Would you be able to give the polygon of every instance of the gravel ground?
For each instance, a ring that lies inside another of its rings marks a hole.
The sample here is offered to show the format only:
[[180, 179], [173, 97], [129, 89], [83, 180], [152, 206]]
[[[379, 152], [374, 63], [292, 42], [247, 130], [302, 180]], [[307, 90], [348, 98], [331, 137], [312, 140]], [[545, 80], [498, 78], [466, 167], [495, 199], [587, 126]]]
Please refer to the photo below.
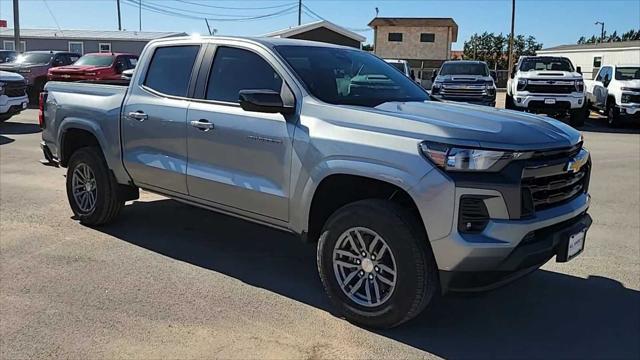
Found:
[[274, 230], [191, 207], [145, 192], [140, 200], [127, 205], [117, 223], [94, 230], [72, 221], [64, 189], [64, 169], [41, 166], [36, 110], [28, 110], [0, 126], [0, 358], [215, 358], [236, 359], [259, 358], [496, 358], [640, 358], [640, 126], [609, 132], [602, 120], [593, 119], [582, 129], [595, 164], [591, 182], [593, 226], [588, 234], [584, 254], [566, 264], [548, 263], [539, 271], [515, 283], [489, 293], [443, 297], [418, 319], [391, 331], [373, 331], [357, 327], [333, 315], [315, 270], [315, 248], [289, 235]]

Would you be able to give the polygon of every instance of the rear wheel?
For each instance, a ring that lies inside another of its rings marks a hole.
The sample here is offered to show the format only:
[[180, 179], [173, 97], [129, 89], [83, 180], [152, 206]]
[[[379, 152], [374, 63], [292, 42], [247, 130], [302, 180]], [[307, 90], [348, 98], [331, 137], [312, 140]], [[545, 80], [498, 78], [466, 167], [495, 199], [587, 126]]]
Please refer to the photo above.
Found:
[[411, 319], [419, 314], [438, 292], [439, 285], [435, 261], [424, 232], [413, 215], [401, 206], [390, 201], [376, 200], [363, 200], [345, 206], [334, 213], [326, 223], [319, 241], [317, 257], [319, 273], [325, 289], [332, 302], [345, 317], [349, 321], [365, 326], [379, 328], [387, 328], [396, 326]]
[[118, 191], [118, 185], [107, 166], [100, 150], [95, 147], [84, 147], [74, 152], [69, 161], [66, 182], [68, 200], [76, 218], [83, 224], [93, 226], [105, 224], [113, 220], [119, 213], [125, 203]]
[[608, 126], [614, 128], [619, 126], [619, 110], [615, 105], [615, 104], [610, 101], [609, 101], [607, 105], [607, 120]]

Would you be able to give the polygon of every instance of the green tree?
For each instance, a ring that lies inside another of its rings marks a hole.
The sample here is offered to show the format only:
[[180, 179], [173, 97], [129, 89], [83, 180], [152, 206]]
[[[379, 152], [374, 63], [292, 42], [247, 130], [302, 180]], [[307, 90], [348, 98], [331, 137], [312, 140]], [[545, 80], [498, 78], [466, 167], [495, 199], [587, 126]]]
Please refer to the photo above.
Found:
[[598, 43], [602, 41], [607, 42], [616, 42], [627, 41], [640, 40], [640, 30], [632, 29], [620, 35], [615, 31], [609, 35], [605, 30], [604, 39], [601, 39], [601, 36], [593, 35], [589, 38], [582, 36], [578, 39], [577, 44], [589, 44]]
[[[463, 50], [465, 59], [473, 59], [487, 62], [489, 68], [505, 69], [508, 65], [508, 56], [507, 56], [509, 40], [509, 36], [485, 32], [481, 34], [473, 34], [464, 44]], [[542, 44], [537, 42], [534, 36], [530, 36], [519, 35], [514, 38], [514, 57], [516, 60], [519, 56], [528, 55], [535, 55], [536, 51], [542, 49]]]

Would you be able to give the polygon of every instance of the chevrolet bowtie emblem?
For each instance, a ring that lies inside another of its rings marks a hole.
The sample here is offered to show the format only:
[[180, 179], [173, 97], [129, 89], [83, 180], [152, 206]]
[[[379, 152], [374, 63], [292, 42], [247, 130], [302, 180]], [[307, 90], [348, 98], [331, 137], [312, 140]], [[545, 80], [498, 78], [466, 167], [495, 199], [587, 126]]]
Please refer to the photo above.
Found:
[[589, 158], [589, 152], [583, 149], [574, 157], [574, 158], [567, 163], [565, 170], [570, 173], [575, 173], [579, 171], [587, 162]]

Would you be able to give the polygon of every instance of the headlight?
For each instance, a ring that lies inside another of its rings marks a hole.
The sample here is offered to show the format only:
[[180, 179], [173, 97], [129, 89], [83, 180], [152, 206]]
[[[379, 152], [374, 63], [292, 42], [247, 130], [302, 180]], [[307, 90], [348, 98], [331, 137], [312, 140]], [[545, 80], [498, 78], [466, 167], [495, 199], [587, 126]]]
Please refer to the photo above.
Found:
[[624, 103], [628, 103], [630, 102], [631, 94], [624, 94], [624, 92], [621, 96], [621, 102]]
[[4, 87], [5, 83], [1, 82], [0, 83], [0, 96], [3, 95], [4, 95]]
[[519, 79], [517, 85], [517, 90], [522, 90], [526, 87], [527, 83], [527, 79]]
[[432, 86], [432, 93], [438, 93], [442, 87], [442, 83], [440, 82], [434, 82]]
[[621, 90], [624, 91], [628, 91], [637, 92], [639, 91], [638, 88], [625, 87], [621, 87]]
[[583, 80], [576, 80], [575, 83], [576, 90], [579, 92], [582, 92], [584, 89], [584, 84]]
[[472, 148], [455, 147], [446, 144], [429, 142], [425, 141], [420, 144], [420, 150], [429, 160], [442, 169], [448, 171], [476, 171], [495, 172], [499, 171], [507, 165], [510, 161], [521, 157], [524, 153]]

